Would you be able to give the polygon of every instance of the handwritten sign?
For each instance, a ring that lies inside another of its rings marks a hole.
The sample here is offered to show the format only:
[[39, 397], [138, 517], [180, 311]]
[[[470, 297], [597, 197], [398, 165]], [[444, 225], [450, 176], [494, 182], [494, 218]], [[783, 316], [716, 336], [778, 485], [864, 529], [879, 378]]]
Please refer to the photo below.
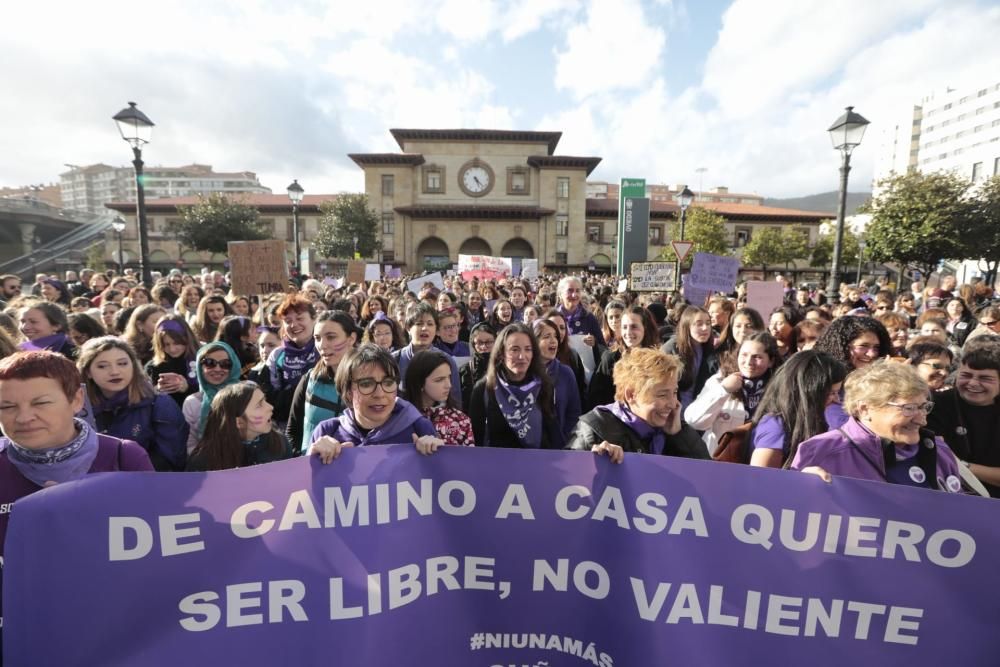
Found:
[[358, 260], [348, 260], [347, 267], [346, 280], [347, 284], [360, 283], [365, 280], [366, 264], [364, 261]]
[[445, 288], [442, 274], [439, 272], [434, 272], [412, 280], [407, 283], [407, 290], [419, 295], [420, 291], [429, 283], [439, 290], [444, 290]]
[[279, 293], [285, 292], [288, 285], [288, 263], [286, 255], [286, 242], [282, 240], [262, 240], [258, 241], [232, 241], [227, 244], [232, 278], [232, 292], [245, 295]]
[[458, 271], [463, 279], [467, 280], [474, 277], [480, 278], [495, 279], [512, 275], [512, 262], [511, 258], [476, 255], [465, 255], [459, 254]]
[[521, 263], [521, 277], [526, 279], [533, 280], [538, 278], [538, 258], [531, 259], [527, 258], [522, 258]]
[[692, 286], [705, 290], [724, 292], [731, 292], [735, 286], [740, 265], [740, 258], [719, 256], [707, 253], [696, 253], [693, 262], [690, 274], [691, 278], [690, 282]]
[[756, 310], [767, 320], [768, 316], [774, 309], [783, 305], [784, 295], [784, 287], [782, 283], [771, 281], [748, 281], [747, 286], [747, 305]]
[[376, 281], [380, 279], [381, 275], [380, 268], [378, 264], [370, 264], [366, 264], [365, 271], [364, 279], [367, 281]]
[[676, 262], [647, 262], [639, 263], [631, 263], [631, 290], [636, 291], [674, 291], [676, 287], [675, 275], [676, 267]]

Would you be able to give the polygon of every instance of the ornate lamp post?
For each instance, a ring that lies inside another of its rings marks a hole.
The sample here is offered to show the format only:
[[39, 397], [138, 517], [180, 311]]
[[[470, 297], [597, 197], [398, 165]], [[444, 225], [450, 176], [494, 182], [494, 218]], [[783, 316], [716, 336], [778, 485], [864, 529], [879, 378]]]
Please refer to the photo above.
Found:
[[149, 142], [154, 124], [144, 113], [137, 109], [135, 102], [128, 102], [129, 106], [113, 116], [123, 139], [132, 147], [134, 158], [133, 163], [135, 170], [137, 193], [136, 205], [139, 242], [140, 279], [147, 288], [152, 288], [152, 278], [149, 260], [149, 250], [148, 231], [144, 196], [142, 147]]
[[287, 194], [292, 203], [294, 246], [294, 266], [297, 274], [301, 274], [301, 255], [298, 210], [299, 205], [304, 197], [304, 189], [295, 179], [287, 188]]
[[124, 262], [122, 237], [126, 226], [125, 220], [120, 217], [116, 217], [111, 226], [117, 235], [118, 245], [118, 276], [124, 275]]
[[838, 118], [828, 130], [833, 147], [841, 152], [842, 160], [837, 223], [835, 235], [832, 266], [827, 288], [827, 298], [834, 303], [839, 302], [840, 273], [840, 264], [844, 229], [848, 180], [850, 169], [850, 158], [853, 151], [861, 142], [869, 121], [853, 111], [853, 107], [847, 106], [844, 114]]
[[[678, 240], [683, 241], [685, 233], [686, 211], [694, 201], [695, 197], [694, 193], [687, 186], [676, 196], [681, 210], [680, 227], [680, 237]], [[681, 265], [682, 263], [678, 257], [675, 275], [675, 286], [678, 291], [681, 289]]]

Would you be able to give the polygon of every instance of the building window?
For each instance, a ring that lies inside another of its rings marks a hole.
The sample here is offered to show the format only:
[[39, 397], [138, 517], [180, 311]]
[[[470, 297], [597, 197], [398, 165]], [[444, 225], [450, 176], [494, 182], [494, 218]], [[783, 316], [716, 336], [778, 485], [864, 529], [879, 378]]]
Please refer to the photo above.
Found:
[[589, 242], [600, 243], [602, 239], [602, 233], [603, 223], [587, 223], [587, 241]]
[[382, 175], [381, 180], [382, 184], [381, 193], [384, 196], [393, 196], [394, 192], [394, 175]]
[[383, 234], [394, 234], [394, 213], [390, 212], [382, 212], [382, 230]]
[[1000, 175], [1000, 157], [994, 159], [994, 164], [993, 175], [995, 176]]
[[445, 184], [444, 168], [436, 165], [429, 165], [422, 168], [423, 193], [428, 194], [438, 193], [443, 194], [445, 191], [444, 182]]
[[983, 174], [983, 162], [978, 162], [973, 164], [972, 171], [972, 181], [976, 182], [982, 178]]
[[748, 243], [752, 235], [752, 228], [748, 227], [737, 227], [735, 231], [735, 247], [743, 247]]
[[563, 252], [555, 252], [555, 263], [558, 264], [564, 265], [568, 263], [568, 257], [567, 253]]
[[525, 195], [530, 194], [530, 173], [527, 167], [507, 167], [507, 195]]
[[569, 183], [570, 179], [567, 177], [558, 177], [557, 180], [557, 190], [556, 194], [557, 198], [569, 198]]
[[395, 262], [394, 255], [394, 251], [386, 250], [382, 250], [382, 256], [383, 262], [390, 263]]
[[654, 226], [649, 226], [649, 241], [651, 245], [663, 245], [663, 228], [660, 226]]
[[557, 216], [556, 221], [556, 236], [560, 236], [563, 237], [568, 236], [568, 216]]

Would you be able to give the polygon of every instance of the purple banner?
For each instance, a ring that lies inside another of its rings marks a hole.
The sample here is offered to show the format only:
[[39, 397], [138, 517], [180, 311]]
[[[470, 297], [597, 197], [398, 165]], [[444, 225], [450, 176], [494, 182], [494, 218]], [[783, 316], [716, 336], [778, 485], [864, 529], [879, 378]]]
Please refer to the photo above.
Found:
[[812, 665], [995, 665], [1000, 611], [992, 584], [1000, 549], [996, 501], [838, 478], [830, 484], [808, 474], [654, 456], [628, 455], [621, 466], [587, 453], [451, 447], [425, 458], [408, 446], [350, 449], [328, 467], [311, 458], [208, 474], [109, 473], [54, 487], [16, 502], [7, 539], [4, 590], [4, 648], [7, 665], [424, 665], [428, 666], [805, 664]]

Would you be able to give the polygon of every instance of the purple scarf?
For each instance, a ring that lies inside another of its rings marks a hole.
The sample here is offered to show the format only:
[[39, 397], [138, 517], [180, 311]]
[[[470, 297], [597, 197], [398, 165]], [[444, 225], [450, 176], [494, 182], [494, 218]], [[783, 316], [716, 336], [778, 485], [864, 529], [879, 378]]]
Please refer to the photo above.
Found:
[[555, 382], [558, 378], [558, 371], [560, 363], [559, 358], [554, 358], [545, 364], [546, 371], [550, 378]]
[[352, 408], [347, 408], [338, 419], [340, 431], [349, 436], [350, 441], [356, 446], [402, 444], [412, 444], [411, 436], [414, 424], [422, 416], [415, 406], [407, 401], [397, 398], [389, 417], [383, 424], [365, 433], [358, 424]]
[[598, 410], [609, 412], [627, 426], [643, 441], [650, 440], [650, 451], [654, 454], [660, 455], [664, 452], [666, 435], [661, 429], [657, 429], [651, 426], [641, 418], [635, 415], [624, 402], [616, 402], [611, 404], [597, 407]]
[[561, 303], [557, 309], [566, 321], [567, 331], [571, 334], [576, 334], [580, 333], [584, 311], [583, 305], [578, 303], [574, 311], [570, 312]]
[[29, 341], [25, 341], [19, 344], [19, 349], [23, 351], [48, 351], [59, 352], [67, 341], [67, 335], [62, 333], [58, 333], [42, 337]]
[[497, 383], [494, 392], [494, 397], [505, 420], [523, 446], [527, 448], [537, 448], [541, 447], [542, 429], [542, 412], [538, 401], [542, 383], [536, 378], [522, 385], [515, 385], [507, 382], [499, 373], [496, 378]]
[[40, 450], [24, 448], [8, 438], [10, 445], [7, 449], [8, 459], [23, 476], [39, 486], [44, 487], [51, 483], [61, 483], [78, 479], [87, 474], [98, 454], [98, 441], [97, 434], [85, 420], [73, 419], [79, 433], [68, 443], [61, 446]]
[[314, 340], [310, 339], [306, 346], [300, 347], [290, 340], [285, 340], [282, 349], [284, 353], [280, 371], [283, 387], [294, 387], [303, 374], [313, 367], [319, 359], [319, 355], [316, 349]]

